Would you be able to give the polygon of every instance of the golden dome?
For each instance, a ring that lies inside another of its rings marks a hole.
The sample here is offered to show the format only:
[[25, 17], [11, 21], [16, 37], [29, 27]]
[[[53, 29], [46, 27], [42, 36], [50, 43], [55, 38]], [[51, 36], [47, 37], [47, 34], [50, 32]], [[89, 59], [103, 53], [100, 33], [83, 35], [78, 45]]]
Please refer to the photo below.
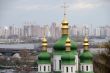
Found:
[[47, 39], [44, 37], [42, 41], [43, 42], [47, 42]]
[[41, 50], [46, 51], [47, 49], [47, 44], [48, 46], [47, 41], [47, 39], [45, 37], [45, 33], [44, 36], [42, 40], [42, 47], [43, 49]]
[[71, 41], [69, 37], [68, 37], [66, 41], [66, 43], [70, 43]]
[[44, 37], [42, 41], [42, 46], [46, 46], [47, 42], [47, 39]]
[[89, 42], [88, 38], [89, 37], [85, 36], [83, 45], [85, 50], [88, 50]]
[[68, 21], [66, 17], [64, 17], [62, 23], [68, 23]]
[[70, 51], [71, 49], [71, 41], [69, 37], [68, 36], [65, 44], [66, 48], [66, 51]]
[[89, 46], [89, 43], [83, 43], [84, 46]]
[[86, 36], [84, 39], [84, 42], [88, 42], [88, 38]]

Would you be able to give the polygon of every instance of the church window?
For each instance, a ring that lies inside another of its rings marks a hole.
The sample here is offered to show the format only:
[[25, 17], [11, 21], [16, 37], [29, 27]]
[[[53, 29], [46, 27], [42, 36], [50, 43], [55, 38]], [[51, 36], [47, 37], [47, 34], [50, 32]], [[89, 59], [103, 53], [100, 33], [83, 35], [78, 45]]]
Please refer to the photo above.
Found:
[[48, 67], [48, 72], [49, 70], [49, 65]]
[[71, 72], [73, 72], [73, 67], [71, 67]]
[[61, 60], [59, 60], [59, 67], [61, 71]]
[[45, 72], [46, 68], [44, 65], [44, 70]]
[[86, 71], [88, 71], [88, 66], [86, 66]]
[[66, 72], [68, 72], [68, 67], [66, 67]]
[[84, 71], [84, 67], [82, 65], [82, 71]]

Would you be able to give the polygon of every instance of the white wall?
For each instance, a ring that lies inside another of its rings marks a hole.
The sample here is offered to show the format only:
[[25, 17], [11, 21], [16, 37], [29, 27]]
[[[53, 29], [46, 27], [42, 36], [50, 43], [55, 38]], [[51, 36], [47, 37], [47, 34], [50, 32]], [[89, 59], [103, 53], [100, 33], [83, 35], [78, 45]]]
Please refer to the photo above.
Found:
[[[93, 71], [93, 65], [91, 64], [80, 64], [80, 70], [82, 71], [83, 71], [88, 72]], [[88, 71], [86, 68], [88, 65]], [[83, 66], [83, 70], [82, 70], [82, 66]]]
[[[38, 72], [46, 72], [51, 72], [51, 64], [38, 64]], [[45, 71], [44, 70], [44, 65], [45, 67]]]
[[78, 72], [78, 64], [79, 62], [78, 55], [75, 55], [75, 57], [76, 69]]
[[[62, 70], [61, 68], [62, 72], [63, 73], [72, 73], [76, 73], [76, 65], [63, 65], [61, 66]], [[67, 71], [67, 66], [68, 68], [68, 72]]]
[[59, 60], [61, 60], [61, 55], [54, 55], [53, 58], [53, 67], [54, 71], [60, 71], [60, 68], [59, 63], [60, 65]]

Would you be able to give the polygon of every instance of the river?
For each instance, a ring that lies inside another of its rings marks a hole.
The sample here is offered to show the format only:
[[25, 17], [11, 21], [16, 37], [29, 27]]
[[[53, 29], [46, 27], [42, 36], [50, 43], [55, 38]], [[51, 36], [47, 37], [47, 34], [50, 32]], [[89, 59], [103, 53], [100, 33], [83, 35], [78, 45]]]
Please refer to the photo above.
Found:
[[18, 71], [11, 69], [7, 69], [1, 70], [0, 68], [0, 73], [37, 73], [37, 71], [29, 71], [31, 72], [23, 71]]

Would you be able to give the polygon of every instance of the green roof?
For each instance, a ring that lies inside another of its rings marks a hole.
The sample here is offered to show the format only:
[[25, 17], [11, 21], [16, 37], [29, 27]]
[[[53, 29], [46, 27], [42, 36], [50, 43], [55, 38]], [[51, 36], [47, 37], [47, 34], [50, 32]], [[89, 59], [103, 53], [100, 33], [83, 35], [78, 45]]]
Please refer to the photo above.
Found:
[[62, 64], [65, 65], [74, 65], [75, 63], [74, 59], [73, 61], [62, 61]]
[[69, 52], [65, 51], [62, 56], [61, 58], [62, 60], [62, 64], [75, 64], [75, 56], [73, 52], [71, 51]]
[[[62, 37], [57, 41], [53, 47], [55, 51], [64, 51], [65, 49], [65, 45], [68, 35], [62, 35]], [[75, 42], [71, 41], [71, 50], [76, 50], [77, 48], [77, 46]]]
[[80, 56], [80, 63], [92, 63], [93, 54], [88, 50], [84, 50], [82, 54]]
[[[62, 51], [55, 51], [51, 54], [56, 55], [64, 55], [65, 51], [66, 50]], [[71, 52], [75, 55], [77, 55], [77, 53], [78, 55], [77, 50], [71, 50]]]
[[77, 50], [73, 50], [71, 51], [74, 55], [78, 55], [78, 54]]
[[91, 60], [80, 60], [80, 64], [93, 64], [93, 61]]
[[66, 51], [55, 51], [54, 50], [53, 55], [64, 55], [62, 54]]
[[38, 56], [38, 60], [50, 60], [51, 59], [51, 55], [46, 51], [41, 51], [39, 55]]
[[51, 61], [49, 60], [38, 60], [37, 63], [40, 64], [51, 64]]

